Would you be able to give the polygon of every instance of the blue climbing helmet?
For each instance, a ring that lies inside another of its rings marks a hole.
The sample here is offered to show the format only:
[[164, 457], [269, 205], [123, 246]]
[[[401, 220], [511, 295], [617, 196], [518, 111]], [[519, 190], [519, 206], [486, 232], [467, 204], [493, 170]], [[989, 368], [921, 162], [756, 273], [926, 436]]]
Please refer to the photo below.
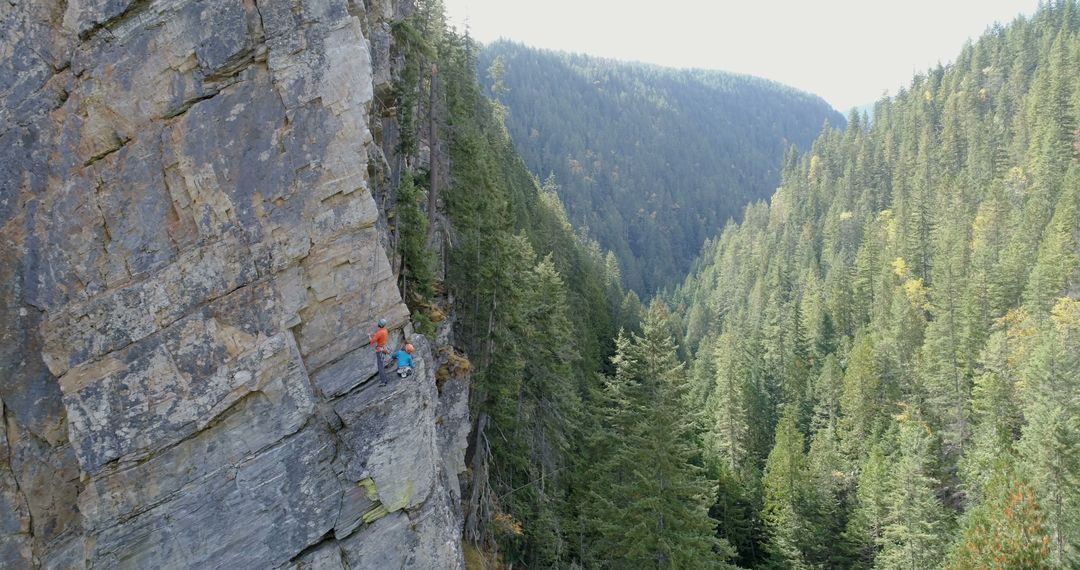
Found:
[[378, 321], [378, 326], [381, 328], [386, 326], [387, 322], [385, 319], [380, 318]]

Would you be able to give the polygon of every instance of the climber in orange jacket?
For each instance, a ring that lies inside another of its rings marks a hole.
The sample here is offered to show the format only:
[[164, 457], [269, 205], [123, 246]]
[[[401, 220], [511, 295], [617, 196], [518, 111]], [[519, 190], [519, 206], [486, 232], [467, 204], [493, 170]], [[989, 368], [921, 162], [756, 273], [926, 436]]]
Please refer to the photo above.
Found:
[[386, 328], [387, 321], [381, 318], [378, 321], [378, 329], [375, 334], [370, 336], [370, 344], [376, 345], [375, 349], [378, 373], [381, 385], [385, 385], [387, 382], [382, 355], [389, 354], [389, 350], [387, 346], [388, 338], [388, 332]]
[[378, 326], [379, 328], [375, 334], [369, 336], [370, 340], [370, 344], [375, 344], [377, 353], [382, 353], [389, 354], [389, 350], [387, 347], [388, 337], [388, 333], [386, 328], [387, 322], [385, 319], [378, 319]]

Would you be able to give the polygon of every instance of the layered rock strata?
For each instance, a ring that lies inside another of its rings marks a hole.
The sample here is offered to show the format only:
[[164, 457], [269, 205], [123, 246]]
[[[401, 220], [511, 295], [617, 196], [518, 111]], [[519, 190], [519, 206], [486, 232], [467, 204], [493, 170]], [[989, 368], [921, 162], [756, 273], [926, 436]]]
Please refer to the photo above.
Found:
[[[431, 346], [412, 330], [380, 237], [372, 177], [382, 159], [370, 130], [373, 93], [389, 91], [391, 26], [408, 9], [394, 0], [18, 0], [0, 4], [0, 317], [0, 410], [0, 568], [461, 568], [458, 476], [467, 425], [467, 385], [437, 392]], [[407, 336], [418, 348], [417, 375], [380, 386], [367, 337], [378, 317], [388, 318], [396, 346]]]

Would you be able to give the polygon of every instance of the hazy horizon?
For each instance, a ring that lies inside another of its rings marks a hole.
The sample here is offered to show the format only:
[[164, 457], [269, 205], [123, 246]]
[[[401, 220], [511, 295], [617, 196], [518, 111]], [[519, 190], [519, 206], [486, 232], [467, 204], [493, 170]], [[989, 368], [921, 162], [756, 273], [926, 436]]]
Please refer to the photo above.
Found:
[[766, 4], [725, 2], [705, 3], [688, 0], [669, 0], [660, 11], [653, 2], [605, 0], [549, 0], [541, 3], [524, 0], [444, 0], [449, 22], [461, 31], [467, 26], [472, 37], [486, 43], [503, 38], [535, 47], [673, 67], [712, 69], [767, 78], [820, 96], [842, 113], [874, 102], [908, 84], [914, 74], [953, 60], [968, 40], [975, 39], [995, 23], [1007, 24], [1019, 15], [1030, 16], [1038, 6], [1038, 0], [997, 0], [952, 2], [948, 3], [917, 0], [904, 4], [847, 0], [813, 3], [790, 1]]

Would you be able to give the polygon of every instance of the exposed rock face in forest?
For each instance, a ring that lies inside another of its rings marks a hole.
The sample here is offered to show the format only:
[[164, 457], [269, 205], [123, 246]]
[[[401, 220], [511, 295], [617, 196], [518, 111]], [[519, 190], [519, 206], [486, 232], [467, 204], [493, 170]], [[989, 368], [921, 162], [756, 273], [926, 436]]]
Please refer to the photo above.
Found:
[[[453, 379], [439, 394], [431, 345], [412, 331], [380, 233], [374, 191], [387, 168], [372, 129], [374, 94], [391, 88], [391, 25], [410, 10], [405, 0], [21, 0], [0, 5], [0, 286], [0, 411], [0, 566], [7, 568], [447, 568], [462, 567], [458, 480], [468, 423], [467, 386]], [[389, 319], [393, 347], [409, 339], [418, 350], [416, 375], [380, 386], [368, 338], [378, 317]]]

